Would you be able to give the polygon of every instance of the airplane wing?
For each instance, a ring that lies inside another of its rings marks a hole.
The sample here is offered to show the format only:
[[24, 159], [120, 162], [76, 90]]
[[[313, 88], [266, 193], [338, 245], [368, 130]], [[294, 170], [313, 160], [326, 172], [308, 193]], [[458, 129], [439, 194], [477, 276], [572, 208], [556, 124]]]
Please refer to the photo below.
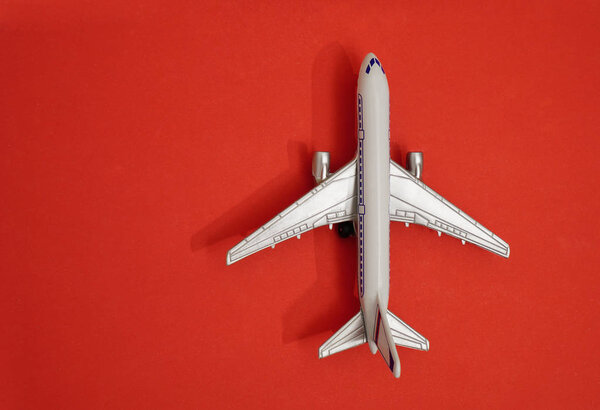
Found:
[[438, 194], [394, 161], [390, 161], [390, 220], [408, 223], [415, 223], [460, 239], [464, 242], [470, 242], [496, 254], [508, 258], [510, 251], [509, 245], [500, 238]]
[[296, 236], [299, 238], [301, 234], [320, 226], [352, 220], [356, 215], [356, 159], [354, 159], [309, 192], [230, 250], [227, 255], [227, 264], [229, 265], [265, 248], [274, 246], [278, 243]]

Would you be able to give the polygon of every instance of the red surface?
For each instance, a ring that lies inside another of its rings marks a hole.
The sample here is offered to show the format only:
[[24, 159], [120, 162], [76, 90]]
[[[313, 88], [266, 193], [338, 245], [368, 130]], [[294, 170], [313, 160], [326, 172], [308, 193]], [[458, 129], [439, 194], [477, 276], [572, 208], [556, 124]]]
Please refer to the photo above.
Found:
[[[40, 2], [2, 2], [0, 9], [1, 260], [0, 329], [0, 408], [590, 408], [599, 406], [599, 287], [600, 59], [598, 2], [549, 2], [515, 6], [502, 2], [441, 5], [327, 2], [256, 4], [184, 2]], [[322, 228], [226, 268], [226, 250], [312, 187], [310, 164], [313, 150], [331, 150], [334, 169], [350, 160], [355, 150], [354, 97], [358, 66], [367, 51], [374, 51], [384, 64], [391, 89], [391, 136], [393, 157], [401, 161], [408, 149], [425, 152], [424, 181], [506, 240], [512, 248], [509, 261], [423, 228], [392, 225], [390, 309], [431, 340], [429, 353], [401, 349], [402, 377], [396, 381], [379, 356], [372, 356], [364, 346], [319, 361], [317, 348], [357, 311], [355, 245]]]

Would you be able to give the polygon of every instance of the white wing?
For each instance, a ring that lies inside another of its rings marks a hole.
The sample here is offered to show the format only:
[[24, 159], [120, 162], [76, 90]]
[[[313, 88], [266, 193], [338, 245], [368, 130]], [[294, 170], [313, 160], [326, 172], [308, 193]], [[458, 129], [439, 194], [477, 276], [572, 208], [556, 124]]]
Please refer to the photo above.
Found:
[[477, 245], [501, 256], [508, 257], [510, 252], [509, 245], [500, 238], [431, 189], [395, 162], [391, 160], [390, 173], [390, 220], [408, 223], [416, 223], [457, 238]]
[[328, 178], [252, 234], [231, 249], [227, 255], [227, 264], [229, 265], [243, 258], [268, 247], [301, 234], [319, 226], [351, 220], [355, 218], [356, 212], [356, 158]]
[[366, 338], [362, 311], [360, 311], [341, 328], [319, 348], [319, 358], [323, 358], [342, 351], [362, 344], [366, 342]]

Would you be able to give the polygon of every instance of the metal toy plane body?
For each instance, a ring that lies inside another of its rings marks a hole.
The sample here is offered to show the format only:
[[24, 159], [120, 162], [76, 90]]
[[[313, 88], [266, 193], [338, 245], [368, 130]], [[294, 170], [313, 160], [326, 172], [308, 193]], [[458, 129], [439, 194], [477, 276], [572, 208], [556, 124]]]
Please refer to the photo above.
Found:
[[390, 159], [389, 124], [389, 88], [384, 69], [375, 55], [369, 52], [361, 65], [357, 90], [357, 126], [358, 146], [356, 158], [334, 174], [329, 174], [329, 154], [316, 152], [313, 161], [313, 174], [318, 185], [304, 196], [230, 250], [227, 256], [227, 263], [231, 264], [253, 253], [266, 248], [320, 226], [352, 221], [356, 230], [358, 245], [358, 286], [361, 309], [353, 318], [320, 347], [319, 354], [321, 358], [367, 342], [372, 353], [380, 352], [396, 378], [400, 376], [400, 362], [395, 345], [421, 350], [429, 350], [429, 341], [387, 310], [389, 295], [389, 245], [390, 221], [419, 224], [460, 239], [462, 243], [469, 242], [505, 257], [509, 256], [509, 245], [421, 182], [422, 153], [408, 153], [408, 171]]

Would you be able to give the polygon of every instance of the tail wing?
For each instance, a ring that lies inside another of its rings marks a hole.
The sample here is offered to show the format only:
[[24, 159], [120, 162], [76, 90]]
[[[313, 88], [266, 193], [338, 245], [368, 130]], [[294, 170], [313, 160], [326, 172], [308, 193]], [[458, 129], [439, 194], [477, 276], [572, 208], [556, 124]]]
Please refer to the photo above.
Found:
[[[401, 368], [396, 345], [426, 351], [429, 349], [429, 342], [422, 336], [388, 310], [384, 313], [381, 309], [378, 303], [377, 308], [377, 314], [373, 331], [373, 340], [382, 356], [395, 377], [399, 377]], [[366, 342], [366, 337], [364, 321], [362, 311], [360, 311], [343, 326], [329, 339], [319, 348], [319, 358], [323, 358], [350, 348], [358, 346]]]
[[373, 334], [373, 339], [379, 351], [396, 378], [400, 377], [400, 370], [401, 370], [399, 357], [395, 345], [395, 341], [392, 335], [392, 332], [389, 325], [387, 312], [382, 312], [382, 311], [378, 303], [377, 308], [377, 315], [375, 323], [375, 328]]
[[395, 345], [426, 351], [429, 350], [429, 341], [422, 336], [401, 320], [388, 310], [384, 314], [378, 303], [378, 308], [373, 335], [373, 339], [376, 344], [379, 351], [393, 373], [395, 377], [400, 377], [400, 362]]
[[319, 348], [319, 358], [323, 358], [339, 352], [365, 343], [366, 341], [362, 311], [360, 311]]
[[429, 351], [429, 344], [428, 340], [414, 330], [404, 322], [388, 310], [387, 313], [387, 317], [389, 322], [392, 335], [395, 344], [404, 347], [425, 351]]

